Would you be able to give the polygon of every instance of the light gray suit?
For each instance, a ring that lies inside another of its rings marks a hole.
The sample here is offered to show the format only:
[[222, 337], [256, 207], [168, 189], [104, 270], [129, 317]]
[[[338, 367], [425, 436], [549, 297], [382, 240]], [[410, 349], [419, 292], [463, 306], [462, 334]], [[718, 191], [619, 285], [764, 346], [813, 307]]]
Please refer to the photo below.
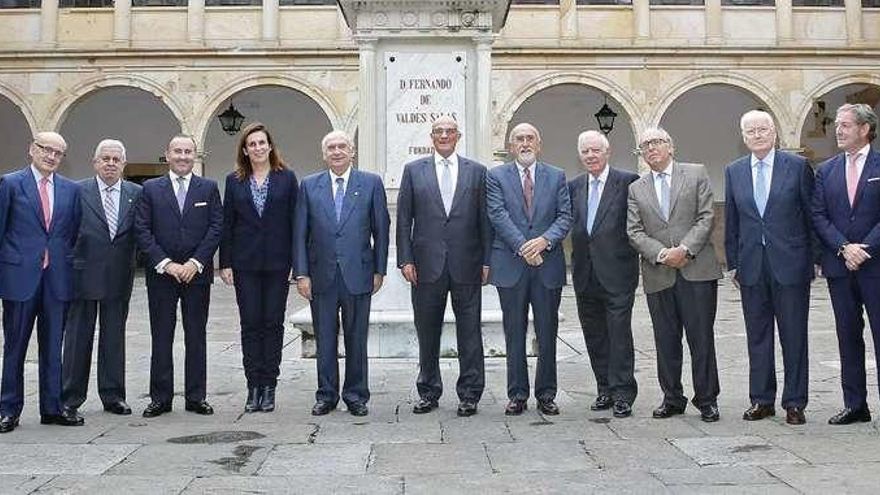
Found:
[[[698, 407], [715, 404], [719, 389], [714, 346], [714, 326], [717, 298], [717, 281], [722, 275], [710, 238], [714, 220], [713, 197], [708, 175], [702, 165], [674, 162], [671, 174], [669, 220], [663, 218], [655, 189], [653, 174], [649, 172], [629, 186], [627, 230], [631, 245], [640, 253], [643, 284], [652, 320], [657, 351], [658, 376], [666, 405], [684, 409], [687, 401], [681, 385], [682, 350], [682, 326], [686, 332], [692, 360], [692, 370], [695, 393], [693, 403]], [[657, 262], [661, 249], [685, 245], [690, 254], [688, 263], [682, 269], [674, 269]]]

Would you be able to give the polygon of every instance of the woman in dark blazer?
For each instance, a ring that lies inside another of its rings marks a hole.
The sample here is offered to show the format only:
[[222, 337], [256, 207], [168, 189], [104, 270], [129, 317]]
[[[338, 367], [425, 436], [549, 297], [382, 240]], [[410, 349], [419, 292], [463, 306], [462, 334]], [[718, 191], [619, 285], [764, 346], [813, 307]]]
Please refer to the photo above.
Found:
[[285, 314], [293, 252], [292, 241], [294, 210], [298, 188], [296, 175], [285, 166], [266, 126], [260, 123], [252, 123], [241, 132], [237, 152], [236, 169], [226, 177], [223, 234], [220, 247], [220, 276], [227, 285], [234, 285], [240, 316], [243, 362], [248, 388], [245, 412], [273, 411], [275, 407], [275, 393], [282, 353]]

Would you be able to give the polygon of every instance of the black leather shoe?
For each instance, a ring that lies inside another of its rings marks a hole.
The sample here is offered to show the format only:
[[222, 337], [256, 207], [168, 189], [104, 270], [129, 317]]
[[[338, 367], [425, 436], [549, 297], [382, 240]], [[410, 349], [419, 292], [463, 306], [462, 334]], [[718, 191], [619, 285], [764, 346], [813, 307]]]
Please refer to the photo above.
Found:
[[245, 405], [244, 410], [245, 413], [253, 413], [261, 409], [262, 391], [262, 387], [249, 387]]
[[552, 400], [548, 400], [544, 401], [537, 401], [537, 407], [540, 412], [547, 415], [559, 415], [560, 411], [556, 403]]
[[520, 415], [527, 409], [527, 402], [524, 400], [511, 399], [505, 408], [505, 415], [509, 416], [513, 416]]
[[715, 422], [720, 419], [720, 415], [719, 410], [716, 404], [708, 404], [700, 407], [701, 420], [705, 422]]
[[613, 405], [613, 416], [618, 418], [622, 418], [629, 417], [632, 413], [632, 409], [631, 405], [627, 402], [622, 400], [616, 400]]
[[846, 408], [842, 410], [837, 414], [831, 417], [828, 421], [829, 424], [834, 425], [846, 425], [858, 422], [871, 422], [870, 410], [866, 407], [863, 408], [857, 409]]
[[348, 405], [348, 410], [351, 415], [356, 416], [366, 416], [368, 413], [368, 408], [366, 404], [362, 403], [352, 403]]
[[54, 415], [50, 414], [45, 415], [41, 415], [40, 424], [45, 425], [76, 426], [82, 426], [84, 423], [84, 419], [77, 413], [75, 409], [64, 409], [61, 414]]
[[477, 403], [470, 401], [462, 401], [459, 405], [457, 409], [457, 415], [460, 417], [467, 417], [472, 416], [477, 413]]
[[197, 401], [187, 401], [185, 405], [185, 410], [191, 412], [202, 415], [214, 415], [214, 410], [205, 400]]
[[590, 410], [595, 411], [605, 410], [611, 408], [613, 404], [613, 400], [610, 396], [602, 394], [597, 397], [592, 405], [591, 403]]
[[273, 412], [275, 409], [275, 404], [276, 386], [263, 386], [262, 389], [261, 408], [259, 409], [263, 412]]
[[0, 434], [10, 432], [14, 430], [19, 424], [19, 416], [2, 416], [0, 419]]
[[676, 415], [680, 415], [684, 413], [685, 408], [663, 403], [653, 411], [652, 416], [657, 419], [664, 419], [669, 418]]
[[763, 419], [768, 417], [775, 416], [775, 409], [773, 405], [765, 404], [754, 404], [744, 412], [742, 418], [747, 421], [754, 421]]
[[145, 408], [142, 415], [146, 418], [150, 418], [157, 417], [161, 415], [172, 411], [172, 407], [171, 403], [165, 403], [157, 402], [153, 401]]
[[336, 408], [336, 405], [329, 402], [321, 401], [317, 401], [312, 408], [311, 413], [314, 416], [321, 416], [327, 414]]
[[786, 423], [792, 425], [802, 425], [806, 423], [805, 416], [803, 407], [794, 406], [786, 408]]
[[133, 413], [129, 405], [124, 401], [120, 400], [120, 401], [105, 403], [103, 406], [104, 411], [109, 412], [113, 414], [120, 415], [129, 415]]
[[418, 402], [414, 405], [412, 410], [414, 414], [424, 414], [432, 411], [438, 407], [438, 401], [434, 400], [421, 398]]

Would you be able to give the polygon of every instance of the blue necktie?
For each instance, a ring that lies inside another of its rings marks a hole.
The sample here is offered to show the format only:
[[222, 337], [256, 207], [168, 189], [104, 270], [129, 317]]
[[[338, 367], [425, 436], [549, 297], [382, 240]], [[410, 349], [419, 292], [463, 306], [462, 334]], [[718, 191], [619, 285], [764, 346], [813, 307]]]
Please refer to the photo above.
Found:
[[599, 202], [599, 187], [600, 183], [599, 179], [592, 179], [589, 193], [588, 202], [587, 231], [592, 234], [596, 214]]
[[767, 173], [767, 163], [758, 160], [756, 178], [754, 189], [754, 199], [759, 213], [763, 218], [768, 198]]
[[344, 179], [340, 177], [335, 179], [336, 185], [336, 190], [334, 196], [334, 203], [337, 222], [339, 222], [341, 217], [342, 208], [344, 196]]
[[176, 195], [176, 197], [180, 212], [183, 212], [185, 204], [185, 200], [187, 191], [184, 177], [177, 177], [178, 185], [178, 189]]

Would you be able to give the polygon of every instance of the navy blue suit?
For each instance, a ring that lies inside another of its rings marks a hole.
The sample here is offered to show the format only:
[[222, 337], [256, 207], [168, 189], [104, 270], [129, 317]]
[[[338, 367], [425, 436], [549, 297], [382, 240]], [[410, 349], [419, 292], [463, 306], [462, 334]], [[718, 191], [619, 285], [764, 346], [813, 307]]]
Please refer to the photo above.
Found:
[[748, 342], [750, 398], [752, 404], [773, 406], [776, 399], [776, 378], [774, 340], [774, 320], [778, 329], [784, 364], [784, 384], [781, 405], [785, 408], [806, 406], [808, 391], [808, 322], [810, 286], [814, 273], [814, 242], [811, 213], [811, 203], [814, 180], [812, 169], [803, 157], [777, 150], [774, 155], [770, 188], [764, 214], [760, 214], [754, 198], [751, 155], [741, 157], [727, 166], [725, 173], [725, 245], [728, 270], [736, 270], [736, 278], [740, 285], [742, 305]]
[[[150, 394], [153, 402], [168, 404], [172, 402], [174, 377], [172, 352], [178, 301], [181, 305], [186, 354], [185, 359], [185, 400], [199, 403], [206, 398], [206, 327], [210, 297], [210, 286], [213, 281], [213, 258], [219, 244], [222, 231], [223, 213], [217, 184], [212, 180], [192, 175], [187, 189], [183, 212], [179, 208], [169, 174], [144, 182], [142, 198], [137, 207], [135, 221], [137, 244], [147, 257], [146, 278], [152, 339], [150, 379]], [[182, 264], [193, 258], [203, 264], [203, 270], [187, 284], [179, 283], [170, 275], [157, 273], [155, 267], [166, 258]]]
[[639, 390], [634, 375], [634, 353], [632, 331], [632, 311], [638, 280], [639, 255], [630, 244], [626, 232], [628, 188], [639, 176], [633, 173], [609, 167], [608, 174], [595, 215], [592, 232], [587, 229], [591, 175], [585, 172], [568, 183], [572, 203], [573, 219], [571, 234], [572, 244], [572, 275], [580, 323], [596, 381], [598, 395], [633, 404]]
[[302, 180], [296, 207], [294, 242], [294, 272], [297, 277], [310, 277], [312, 294], [311, 309], [317, 344], [318, 389], [315, 400], [336, 404], [339, 399], [339, 381], [337, 361], [337, 342], [340, 308], [344, 335], [346, 367], [342, 398], [346, 404], [365, 404], [369, 399], [367, 355], [367, 344], [370, 304], [374, 273], [385, 276], [388, 253], [390, 221], [384, 187], [379, 175], [352, 169], [345, 190], [340, 218], [337, 222], [329, 171], [314, 173]]
[[[850, 206], [846, 184], [846, 160], [844, 154], [840, 154], [821, 164], [817, 172], [813, 202], [813, 220], [816, 231], [822, 243], [822, 270], [827, 280], [835, 317], [842, 371], [842, 383], [845, 407], [853, 409], [867, 408], [863, 311], [868, 313], [875, 348], [880, 348], [880, 250], [880, 154], [872, 148], [866, 157], [856, 192], [854, 204]], [[842, 257], [838, 253], [842, 245], [848, 243], [868, 244], [867, 251], [871, 257], [855, 271], [848, 270]], [[880, 370], [880, 353], [876, 353], [877, 369]]]
[[[508, 399], [523, 401], [530, 396], [525, 344], [529, 304], [532, 308], [539, 353], [535, 381], [535, 397], [540, 401], [554, 400], [557, 392], [556, 367], [556, 338], [558, 327], [558, 310], [562, 289], [566, 281], [565, 259], [561, 243], [568, 233], [572, 220], [570, 198], [564, 173], [561, 169], [542, 162], [533, 163], [534, 192], [531, 212], [526, 211], [520, 175], [516, 163], [510, 162], [488, 170], [487, 179], [487, 206], [489, 218], [493, 228], [493, 239], [490, 260], [490, 282], [497, 287], [501, 304], [507, 354]], [[542, 236], [551, 244], [543, 254], [543, 264], [537, 267], [529, 266], [518, 253], [525, 241]]]
[[[24, 362], [35, 319], [37, 323], [39, 354], [40, 415], [58, 415], [61, 411], [61, 383], [62, 343], [67, 305], [73, 297], [73, 280], [71, 255], [78, 231], [81, 214], [78, 185], [58, 174], [53, 174], [54, 196], [50, 226], [46, 228], [37, 184], [30, 166], [4, 176], [0, 180], [0, 297], [3, 301], [3, 319], [4, 341], [2, 387], [0, 394], [0, 416], [19, 416], [23, 407], [24, 393]], [[48, 267], [43, 268], [44, 253], [48, 253]]]
[[262, 215], [257, 212], [250, 185], [250, 178], [239, 179], [235, 173], [230, 173], [225, 180], [223, 234], [220, 246], [219, 267], [232, 269], [240, 317], [243, 363], [249, 388], [276, 385], [282, 354], [285, 309], [289, 288], [288, 280], [293, 262], [292, 242], [298, 183], [293, 171], [285, 169], [270, 172], [268, 176], [268, 191]]
[[413, 263], [417, 271], [417, 283], [411, 290], [416, 330], [418, 336], [420, 364], [417, 386], [420, 397], [429, 400], [438, 400], [443, 391], [439, 363], [440, 343], [447, 297], [451, 296], [455, 320], [460, 373], [456, 388], [460, 400], [478, 403], [485, 387], [484, 358], [480, 321], [482, 268], [489, 265], [491, 230], [486, 212], [485, 178], [487, 170], [483, 165], [459, 156], [457, 180], [449, 215], [445, 210], [436, 173], [434, 155], [407, 164], [404, 169], [397, 206], [397, 267]]

